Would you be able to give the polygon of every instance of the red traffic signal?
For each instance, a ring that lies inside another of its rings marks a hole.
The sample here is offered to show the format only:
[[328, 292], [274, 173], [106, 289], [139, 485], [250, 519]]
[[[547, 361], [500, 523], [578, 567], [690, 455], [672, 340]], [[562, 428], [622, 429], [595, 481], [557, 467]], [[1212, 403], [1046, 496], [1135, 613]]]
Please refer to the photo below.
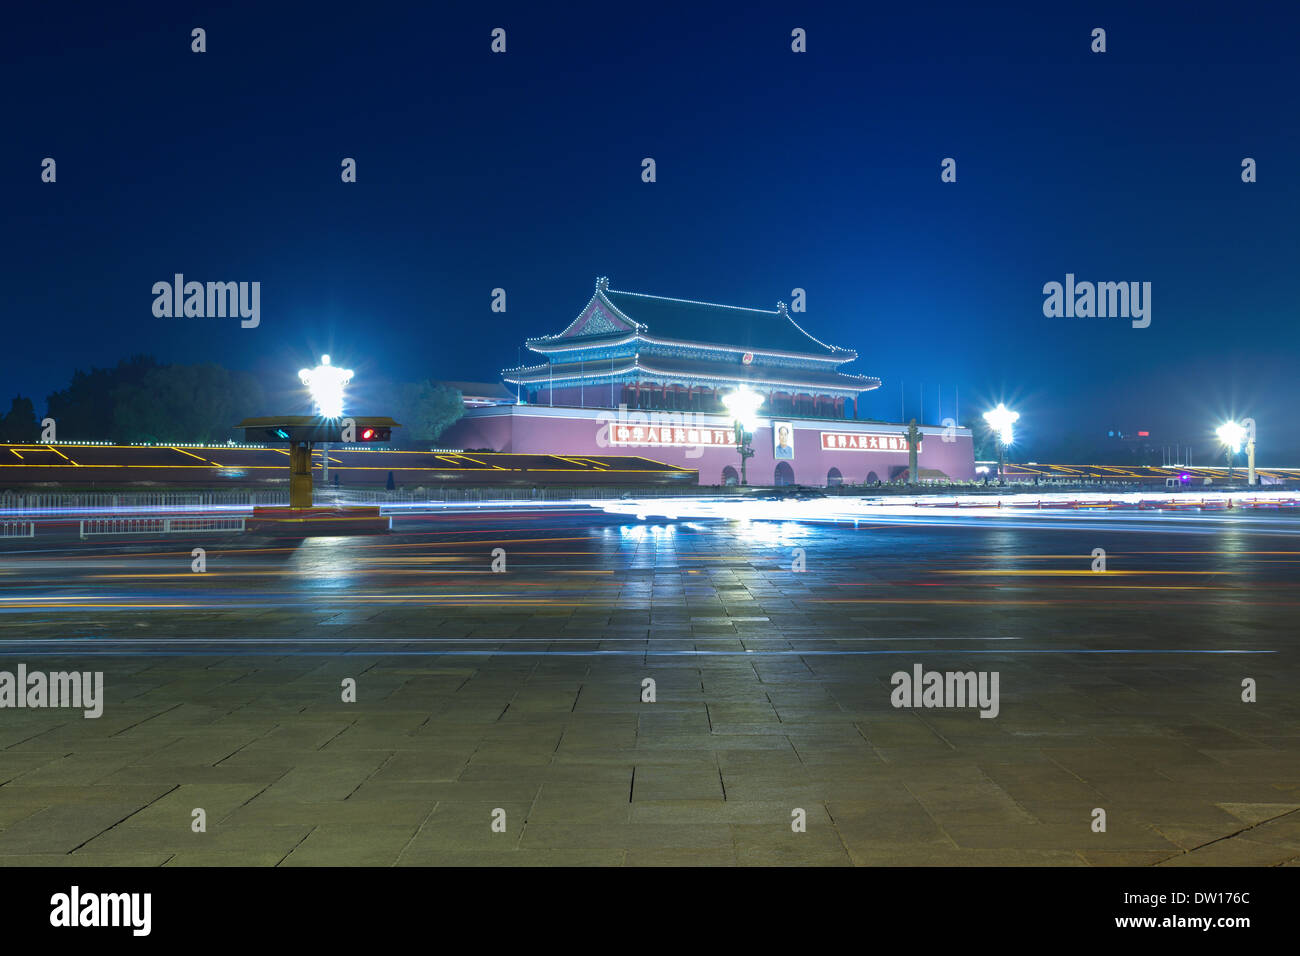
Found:
[[391, 429], [387, 427], [364, 426], [357, 431], [357, 442], [370, 442], [389, 441], [391, 434]]

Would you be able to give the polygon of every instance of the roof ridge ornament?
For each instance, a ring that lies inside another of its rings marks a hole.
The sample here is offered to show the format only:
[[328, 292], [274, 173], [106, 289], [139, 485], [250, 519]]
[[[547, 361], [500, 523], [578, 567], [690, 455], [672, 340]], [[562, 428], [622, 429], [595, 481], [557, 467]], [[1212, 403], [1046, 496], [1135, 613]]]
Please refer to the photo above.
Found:
[[609, 288], [609, 278], [603, 276], [596, 279], [596, 290], [599, 292], [607, 292]]

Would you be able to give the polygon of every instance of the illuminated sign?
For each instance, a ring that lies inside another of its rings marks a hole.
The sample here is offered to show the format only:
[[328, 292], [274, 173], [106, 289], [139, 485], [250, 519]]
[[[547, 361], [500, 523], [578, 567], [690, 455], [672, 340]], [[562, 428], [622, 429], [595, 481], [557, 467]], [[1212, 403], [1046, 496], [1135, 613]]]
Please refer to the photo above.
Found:
[[711, 427], [702, 428], [667, 425], [646, 425], [610, 424], [610, 445], [619, 446], [684, 447], [699, 446], [735, 446], [735, 436], [732, 429]]
[[[871, 451], [908, 452], [907, 435], [894, 433], [853, 433], [821, 432], [821, 446], [824, 451], [840, 450], [853, 451]], [[924, 445], [922, 441], [918, 443], [918, 453]]]

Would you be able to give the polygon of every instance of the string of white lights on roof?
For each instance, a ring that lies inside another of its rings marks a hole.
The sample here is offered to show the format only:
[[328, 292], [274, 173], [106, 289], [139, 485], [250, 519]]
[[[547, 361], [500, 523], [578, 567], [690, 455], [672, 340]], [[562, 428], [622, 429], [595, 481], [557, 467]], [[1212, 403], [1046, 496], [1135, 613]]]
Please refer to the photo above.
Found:
[[[682, 373], [666, 371], [635, 361], [630, 364], [620, 368], [601, 369], [593, 370], [593, 374], [597, 374], [601, 377], [625, 374], [636, 371], [659, 375], [701, 379], [723, 382], [736, 382], [741, 381], [753, 384], [784, 385], [814, 389], [835, 389], [842, 388], [847, 391], [862, 391], [853, 389], [846, 382], [843, 387], [830, 383], [812, 383], [796, 381], [716, 375], [700, 372]], [[593, 376], [581, 373], [570, 375], [551, 375], [533, 380], [515, 379], [506, 378], [513, 383], [530, 384], [549, 382], [567, 382], [585, 380]], [[553, 366], [541, 365], [533, 367], [540, 373]], [[863, 376], [865, 382], [876, 381], [875, 387], [879, 387], [879, 380]], [[503, 370], [503, 374], [513, 370]], [[844, 373], [835, 373], [847, 377]]]
[[528, 339], [529, 347], [541, 353], [546, 354], [620, 345], [635, 341], [658, 345], [685, 345], [692, 349], [738, 355], [749, 354], [802, 360], [839, 365], [852, 361], [858, 357], [856, 352], [849, 350], [840, 350], [838, 355], [826, 356], [766, 349], [719, 345], [686, 340], [659, 338], [649, 334], [629, 330], [623, 338], [594, 344], [589, 342], [554, 348], [536, 348], [530, 344], [541, 339]]

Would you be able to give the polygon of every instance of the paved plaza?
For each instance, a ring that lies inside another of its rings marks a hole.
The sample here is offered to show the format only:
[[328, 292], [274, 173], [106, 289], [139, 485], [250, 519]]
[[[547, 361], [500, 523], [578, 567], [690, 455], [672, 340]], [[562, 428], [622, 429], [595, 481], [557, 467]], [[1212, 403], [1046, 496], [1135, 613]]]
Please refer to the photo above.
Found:
[[[89, 720], [73, 709], [0, 708], [0, 865], [1165, 865], [1279, 865], [1300, 863], [1300, 668], [1295, 647], [1300, 521], [1283, 514], [1025, 516], [827, 525], [733, 521], [641, 521], [577, 509], [406, 516], [390, 536], [285, 540], [204, 535], [82, 542], [57, 535], [4, 543], [0, 558], [0, 670], [103, 671], [103, 716]], [[987, 720], [974, 707], [892, 707], [893, 673], [927, 670], [999, 673], [999, 712]], [[206, 572], [192, 571], [192, 547], [206, 548]], [[1106, 572], [1092, 571], [1096, 548], [1106, 550]], [[1242, 702], [1246, 678], [1256, 682], [1256, 702]], [[194, 810], [202, 808], [207, 830], [194, 832]]]

